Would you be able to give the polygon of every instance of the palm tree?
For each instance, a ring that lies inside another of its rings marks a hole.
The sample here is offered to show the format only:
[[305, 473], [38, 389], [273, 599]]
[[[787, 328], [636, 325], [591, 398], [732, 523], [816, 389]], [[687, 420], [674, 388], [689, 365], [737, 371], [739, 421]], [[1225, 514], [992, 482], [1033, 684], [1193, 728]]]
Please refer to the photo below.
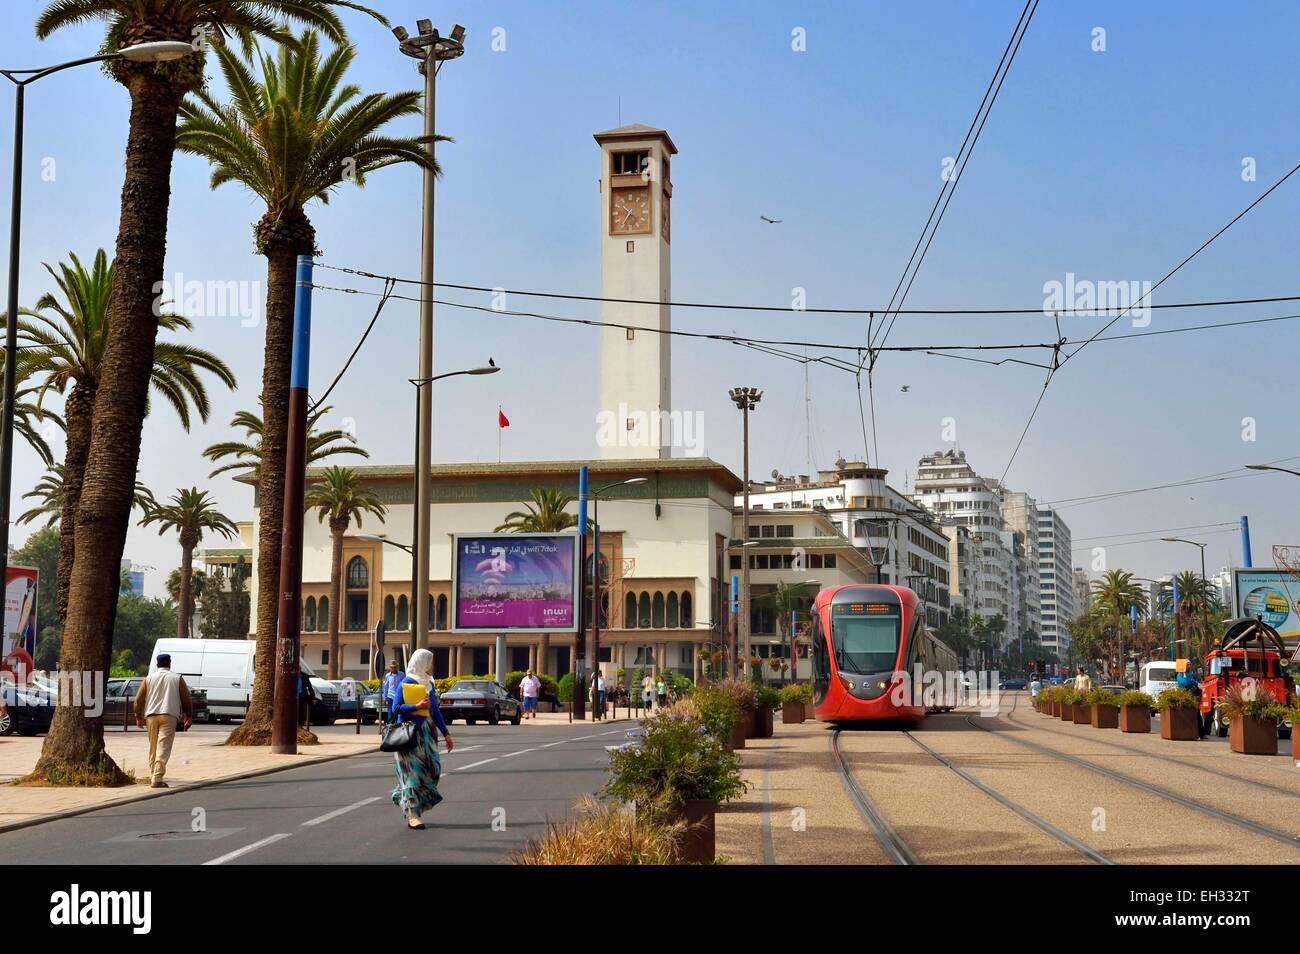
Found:
[[792, 613], [807, 611], [810, 601], [816, 594], [809, 583], [800, 583], [790, 584], [778, 581], [774, 589], [760, 597], [758, 601], [772, 609], [775, 614], [779, 633], [785, 634], [788, 638], [790, 654], [790, 670], [792, 679], [797, 658], [794, 630], [790, 626]]
[[[203, 455], [213, 462], [227, 461], [210, 473], [210, 478], [226, 472], [239, 472], [238, 476], [258, 479], [261, 474], [263, 419], [252, 411], [240, 411], [234, 415], [230, 427], [245, 430], [245, 439], [217, 443], [204, 450]], [[368, 452], [356, 445], [354, 436], [342, 429], [317, 430], [317, 425], [324, 416], [332, 411], [332, 406], [326, 405], [310, 413], [307, 420], [308, 430], [306, 441], [306, 464], [310, 466], [334, 455], [351, 454], [369, 458]]]
[[[44, 435], [38, 427], [41, 422], [48, 421], [61, 430], [67, 431], [62, 415], [41, 407], [38, 400], [33, 400], [33, 396], [38, 394], [39, 390], [35, 385], [22, 386], [21, 379], [23, 371], [20, 366], [17, 370], [18, 379], [15, 394], [14, 419], [14, 430], [36, 453], [47, 468], [54, 463], [54, 455]], [[0, 332], [2, 332], [7, 318], [0, 312]], [[0, 409], [4, 400], [0, 397]]]
[[[91, 438], [92, 420], [111, 322], [109, 308], [116, 266], [101, 247], [88, 270], [73, 252], [57, 270], [44, 264], [62, 296], [47, 293], [38, 300], [34, 309], [20, 309], [19, 332], [29, 345], [19, 354], [24, 376], [41, 380], [37, 404], [39, 408], [50, 389], [65, 395], [66, 444], [62, 476], [63, 491], [57, 593], [60, 622], [64, 621], [75, 552], [76, 516]], [[185, 431], [191, 427], [191, 405], [201, 421], [207, 421], [211, 408], [201, 372], [212, 373], [220, 382], [233, 390], [237, 381], [224, 361], [205, 349], [170, 341], [156, 343], [149, 384], [174, 408]], [[158, 326], [165, 331], [192, 330], [192, 323], [184, 317], [164, 313], [158, 317]]]
[[159, 524], [159, 536], [172, 530], [178, 531], [182, 552], [179, 592], [176, 598], [178, 605], [178, 636], [185, 637], [189, 635], [194, 602], [192, 594], [192, 556], [205, 531], [216, 532], [228, 538], [236, 538], [239, 531], [232, 520], [216, 509], [207, 492], [194, 487], [188, 489], [181, 489], [171, 498], [171, 502], [150, 508], [141, 522], [143, 527], [155, 523]]
[[1188, 658], [1194, 659], [1202, 657], [1209, 640], [1210, 618], [1222, 608], [1218, 590], [1196, 572], [1185, 571], [1178, 574], [1176, 580], [1179, 597], [1178, 612], [1182, 631], [1186, 640]]
[[308, 29], [291, 45], [284, 45], [273, 55], [219, 48], [216, 53], [232, 100], [223, 105], [205, 90], [195, 91], [182, 106], [177, 148], [206, 159], [212, 166], [211, 188], [238, 182], [264, 202], [267, 210], [254, 227], [256, 249], [267, 258], [266, 322], [262, 398], [264, 412], [261, 468], [258, 476], [259, 536], [256, 679], [247, 719], [231, 740], [259, 742], [270, 726], [274, 642], [278, 615], [279, 559], [270, 558], [280, 550], [288, 409], [282, 397], [288, 391], [292, 349], [292, 325], [297, 256], [317, 254], [315, 230], [304, 209], [312, 201], [327, 203], [332, 192], [347, 181], [363, 187], [370, 171], [408, 161], [438, 172], [424, 137], [393, 137], [381, 132], [392, 120], [421, 113], [419, 91], [362, 94], [358, 85], [343, 82], [356, 50], [344, 42], [323, 56], [318, 33]]
[[[187, 630], [183, 635], [192, 638], [194, 634], [194, 616], [197, 605], [203, 601], [207, 587], [207, 578], [204, 572], [196, 570], [192, 570], [189, 577], [189, 597], [187, 610], [188, 622]], [[181, 601], [181, 594], [183, 586], [182, 572], [179, 568], [171, 571], [167, 577], [165, 585], [169, 597], [179, 608]]]
[[[1111, 631], [1110, 638], [1103, 643], [1104, 653], [1108, 663], [1122, 655], [1123, 635], [1130, 625], [1131, 609], [1136, 608], [1139, 616], [1145, 616], [1148, 602], [1146, 594], [1131, 572], [1122, 570], [1109, 570], [1101, 578], [1092, 582], [1093, 607], [1109, 624]], [[1121, 675], [1126, 664], [1120, 659]]]
[[[83, 558], [74, 563], [70, 592], [78, 596], [69, 605], [63, 632], [61, 663], [69, 670], [104, 673], [110, 669], [118, 580], [103, 569], [120, 563], [127, 532], [159, 323], [155, 310], [156, 286], [163, 279], [172, 168], [178, 113], [184, 94], [204, 84], [204, 54], [198, 50], [172, 63], [143, 63], [121, 58], [106, 62], [105, 70], [126, 89], [131, 102], [115, 257], [119, 267], [109, 306], [114, 318], [108, 330], [77, 517], [75, 549]], [[210, 32], [235, 37], [249, 49], [255, 36], [293, 42], [281, 19], [320, 28], [337, 41], [345, 33], [335, 11], [340, 7], [359, 8], [386, 23], [381, 16], [349, 0], [51, 0], [36, 20], [36, 35], [44, 40], [60, 29], [101, 20], [107, 28], [103, 49], [112, 51], [149, 41], [185, 41]], [[104, 749], [102, 720], [89, 717], [83, 707], [59, 706], [30, 779], [56, 781], [72, 778], [91, 784], [121, 785], [130, 782]]]
[[330, 610], [327, 625], [329, 644], [328, 679], [339, 679], [339, 637], [338, 622], [341, 610], [341, 597], [343, 546], [344, 536], [353, 520], [361, 528], [363, 515], [369, 512], [383, 521], [387, 510], [372, 490], [363, 486], [355, 471], [349, 468], [334, 466], [325, 469], [318, 480], [309, 485], [305, 494], [305, 506], [307, 510], [316, 510], [320, 521], [328, 521], [332, 539], [330, 590]]
[[525, 510], [508, 513], [503, 522], [495, 528], [497, 532], [538, 533], [560, 532], [577, 527], [578, 520], [575, 515], [567, 512], [566, 508], [575, 501], [574, 497], [554, 489], [534, 488], [531, 492], [531, 502], [524, 502]]
[[[52, 526], [60, 521], [64, 512], [64, 464], [52, 464], [32, 490], [22, 495], [25, 500], [31, 498], [39, 501], [38, 505], [20, 515], [15, 522], [20, 524], [31, 522], [46, 516], [46, 526]], [[133, 506], [146, 513], [156, 502], [152, 492], [137, 479]]]

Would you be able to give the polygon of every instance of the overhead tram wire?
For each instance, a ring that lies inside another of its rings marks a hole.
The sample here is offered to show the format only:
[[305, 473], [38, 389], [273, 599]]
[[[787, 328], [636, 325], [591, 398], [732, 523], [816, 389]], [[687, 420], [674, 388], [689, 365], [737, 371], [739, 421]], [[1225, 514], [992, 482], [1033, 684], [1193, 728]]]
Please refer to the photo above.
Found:
[[[729, 303], [689, 302], [626, 298], [558, 292], [514, 289], [445, 282], [425, 282], [415, 279], [377, 273], [361, 269], [316, 262], [316, 267], [368, 279], [421, 286], [426, 285], [445, 289], [512, 296], [547, 298], [595, 303], [615, 303], [677, 308], [788, 313], [793, 311], [788, 304], [775, 306]], [[1041, 306], [1030, 308], [959, 308], [937, 309], [893, 309], [892, 314], [937, 317], [1043, 315], [1043, 310]], [[1172, 309], [1218, 307], [1300, 301], [1300, 295], [1224, 299], [1147, 305], [1151, 309]], [[798, 309], [802, 313], [855, 316], [884, 313], [885, 309], [879, 306], [848, 308], [809, 307]], [[1059, 314], [1084, 317], [1106, 317], [1114, 308], [1060, 308]]]
[[[991, 100], [987, 89], [984, 97], [987, 102], [987, 110], [983, 101], [972, 122], [972, 126], [975, 130], [974, 138], [970, 140], [971, 134], [969, 129], [966, 137], [971, 141], [963, 159], [961, 150], [957, 153], [961, 161], [950, 190], [946, 181], [938, 197], [944, 199], [943, 206], [923, 249], [904, 290], [902, 296], [898, 299], [897, 308], [901, 309], [904, 304], [936, 234], [943, 217], [960, 181], [966, 167], [999, 94], [1012, 65], [1038, 5], [1039, 0], [1027, 0], [1025, 7], [1022, 12], [993, 77], [990, 81], [989, 88], [993, 90]], [[890, 320], [882, 335], [880, 343], [882, 347], [887, 340], [900, 311], [895, 310], [891, 319], [887, 312], [885, 316]], [[975, 128], [975, 121], [978, 120], [979, 126]], [[996, 79], [996, 88], [992, 85]], [[874, 346], [874, 340], [868, 343]], [[948, 197], [944, 198], [945, 189]], [[963, 149], [967, 145], [964, 140]], [[907, 274], [906, 266], [903, 274]], [[933, 208], [930, 216], [933, 217]], [[900, 277], [900, 286], [903, 281]], [[980, 117], [981, 110], [984, 115]], [[921, 237], [925, 235], [924, 229]], [[927, 220], [927, 228], [930, 226]]]
[[[1043, 391], [1033, 409], [1001, 478], [1004, 482], [1042, 402], [1043, 397], [1056, 371], [1104, 333], [1108, 329], [1161, 286], [1208, 247], [1300, 169], [1299, 162], [1246, 207], [1212, 235], [1195, 250], [1176, 265], [1134, 302], [1117, 314], [1092, 336], [1062, 358], [1059, 348], [1054, 352], [1052, 369], [1048, 374]], [[1057, 314], [1057, 325], [1059, 331], [1059, 314]]]
[[375, 311], [369, 323], [343, 366], [322, 395], [314, 402], [310, 404], [308, 411], [309, 415], [321, 407], [348, 370], [367, 339], [383, 309], [393, 295], [394, 281], [388, 280], [385, 284]]

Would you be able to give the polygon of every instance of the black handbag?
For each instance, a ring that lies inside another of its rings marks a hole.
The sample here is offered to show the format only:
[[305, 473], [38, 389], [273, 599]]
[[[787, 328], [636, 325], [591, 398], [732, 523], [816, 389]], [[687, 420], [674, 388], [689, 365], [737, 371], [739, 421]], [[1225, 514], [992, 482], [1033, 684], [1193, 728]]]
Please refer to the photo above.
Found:
[[384, 727], [379, 750], [386, 752], [402, 752], [412, 750], [417, 745], [417, 727], [414, 721], [406, 721], [399, 724], [391, 723]]

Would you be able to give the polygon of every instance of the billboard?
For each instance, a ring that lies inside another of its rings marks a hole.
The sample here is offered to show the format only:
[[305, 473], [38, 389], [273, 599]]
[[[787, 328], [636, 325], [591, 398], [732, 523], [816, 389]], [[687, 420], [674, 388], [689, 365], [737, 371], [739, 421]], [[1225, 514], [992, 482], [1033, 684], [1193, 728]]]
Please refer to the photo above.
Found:
[[492, 533], [453, 535], [452, 598], [452, 632], [576, 632], [578, 616], [578, 537], [575, 533], [541, 534]]
[[4, 613], [3, 654], [0, 658], [0, 667], [13, 672], [20, 664], [30, 671], [35, 651], [37, 628], [37, 602], [38, 571], [33, 567], [9, 566], [7, 570]]
[[1287, 571], [1278, 569], [1237, 568], [1232, 571], [1235, 615], [1245, 617], [1260, 617], [1285, 638], [1292, 639], [1300, 634], [1300, 580]]

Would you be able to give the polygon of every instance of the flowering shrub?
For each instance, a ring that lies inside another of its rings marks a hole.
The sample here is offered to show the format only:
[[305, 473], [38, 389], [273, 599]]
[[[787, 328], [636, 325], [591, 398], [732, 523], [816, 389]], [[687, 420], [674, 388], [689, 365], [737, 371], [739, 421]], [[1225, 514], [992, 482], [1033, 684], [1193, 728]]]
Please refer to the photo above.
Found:
[[792, 684], [782, 688], [779, 693], [781, 703], [801, 703], [806, 705], [812, 702], [812, 687], [808, 684]]
[[1175, 709], [1196, 709], [1199, 705], [1197, 698], [1188, 690], [1179, 688], [1169, 688], [1161, 692], [1157, 700], [1156, 707], [1162, 710]]
[[1115, 693], [1099, 687], [1090, 691], [1085, 698], [1088, 704], [1114, 707], [1118, 705], [1118, 697]]
[[721, 740], [729, 739], [733, 729], [740, 721], [742, 712], [740, 705], [734, 696], [721, 689], [719, 685], [704, 685], [696, 688], [689, 700], [684, 700], [676, 705], [685, 706], [688, 702], [693, 712], [686, 710], [691, 718], [702, 724], [710, 734]]
[[1118, 699], [1118, 705], [1123, 706], [1142, 706], [1148, 708], [1154, 708], [1155, 702], [1149, 694], [1134, 690], [1129, 690], [1120, 695]]
[[722, 740], [703, 723], [690, 718], [685, 711], [664, 710], [642, 722], [645, 732], [641, 745], [610, 751], [609, 777], [604, 789], [605, 794], [643, 806], [666, 808], [696, 799], [724, 802], [739, 797], [748, 787], [741, 777], [738, 757], [723, 749]]
[[1243, 717], [1263, 721], [1279, 722], [1288, 716], [1287, 710], [1281, 706], [1271, 692], [1264, 688], [1255, 688], [1245, 689], [1239, 684], [1233, 684], [1224, 695], [1223, 708], [1230, 719]]

